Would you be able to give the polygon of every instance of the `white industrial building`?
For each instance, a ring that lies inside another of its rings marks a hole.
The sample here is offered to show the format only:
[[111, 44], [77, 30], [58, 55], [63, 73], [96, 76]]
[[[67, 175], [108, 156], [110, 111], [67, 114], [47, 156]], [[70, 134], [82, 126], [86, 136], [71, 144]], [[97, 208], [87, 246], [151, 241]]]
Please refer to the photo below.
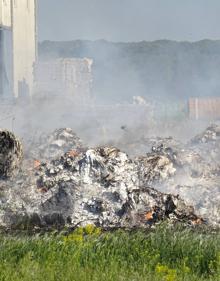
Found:
[[25, 96], [31, 96], [33, 92], [33, 69], [36, 58], [37, 43], [36, 38], [36, 0], [0, 0], [0, 97], [8, 98], [9, 97], [15, 98]]

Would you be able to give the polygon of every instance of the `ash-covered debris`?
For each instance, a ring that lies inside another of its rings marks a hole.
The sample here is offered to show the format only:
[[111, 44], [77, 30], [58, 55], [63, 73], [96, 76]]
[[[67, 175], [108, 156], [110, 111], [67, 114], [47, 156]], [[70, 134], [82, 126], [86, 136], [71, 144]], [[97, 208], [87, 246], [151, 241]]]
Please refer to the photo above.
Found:
[[219, 165], [220, 157], [220, 125], [212, 124], [203, 132], [195, 137], [190, 141], [189, 146], [194, 148], [193, 149], [195, 150], [208, 161], [212, 163], [213, 162], [214, 162]]
[[209, 142], [215, 143], [220, 141], [220, 126], [216, 124], [211, 124], [206, 130], [200, 134], [199, 134], [192, 139], [191, 142], [192, 144], [207, 143], [211, 143]]
[[220, 188], [219, 183], [220, 177], [216, 180], [203, 180], [188, 182], [183, 183], [183, 185], [175, 185], [171, 184], [165, 188], [166, 192], [170, 192], [173, 194], [178, 194], [184, 199], [187, 204], [192, 204], [199, 215], [203, 217], [208, 219], [209, 223], [214, 226], [218, 226], [219, 228], [220, 222]]
[[100, 147], [93, 149], [89, 149], [86, 151], [73, 154], [68, 152], [59, 159], [51, 161], [51, 163], [46, 165], [42, 165], [38, 172], [39, 176], [38, 185], [40, 184], [44, 188], [50, 188], [57, 184], [69, 181], [74, 181], [75, 184], [93, 184], [99, 182], [105, 187], [117, 185], [123, 181], [123, 185], [126, 185], [129, 189], [129, 184], [133, 184], [132, 176], [136, 173], [137, 167], [128, 157], [127, 155], [116, 148], [112, 147]]
[[[171, 138], [154, 138], [147, 142], [152, 148], [144, 155], [132, 159], [125, 153], [114, 147], [99, 147], [88, 149], [80, 147], [80, 142], [75, 144], [75, 149], [71, 140], [70, 146], [59, 147], [57, 157], [43, 165], [41, 157], [35, 168], [24, 170], [12, 181], [0, 181], [1, 195], [0, 225], [8, 227], [18, 227], [23, 224], [39, 227], [57, 227], [82, 225], [93, 223], [104, 228], [137, 227], [148, 227], [167, 219], [171, 222], [181, 221], [191, 225], [203, 223], [202, 217], [212, 225], [219, 226], [220, 209], [219, 200], [220, 192], [219, 185], [220, 175], [217, 162], [212, 163], [202, 156], [193, 144], [183, 144]], [[55, 138], [42, 148], [41, 155], [52, 155], [47, 149], [53, 141], [63, 135], [68, 136], [65, 130], [59, 130]]]
[[22, 154], [22, 146], [19, 140], [16, 138], [14, 134], [6, 130], [1, 130], [0, 128], [0, 177], [1, 179], [8, 178], [14, 175], [16, 171], [19, 167], [21, 164], [23, 152]]
[[[219, 200], [220, 192], [220, 188], [219, 184], [220, 180], [220, 175], [219, 160], [220, 154], [219, 139], [219, 127], [212, 125], [203, 133], [196, 137], [186, 145], [179, 143], [174, 144], [170, 146], [166, 138], [165, 140], [159, 139], [158, 143], [154, 144], [151, 155], [162, 155], [171, 161], [175, 170], [174, 176], [169, 176], [169, 173], [166, 173], [166, 180], [154, 183], [154, 187], [164, 192], [175, 194], [179, 194], [188, 204], [192, 204], [197, 212], [200, 215], [208, 220], [210, 224], [216, 225], [220, 225], [220, 205]], [[201, 139], [205, 136], [205, 141]], [[168, 165], [168, 167], [172, 167], [172, 165]], [[162, 166], [162, 172], [164, 169]]]
[[137, 160], [140, 164], [139, 167], [140, 179], [147, 183], [151, 186], [163, 192], [174, 194], [179, 194], [188, 204], [192, 204], [195, 208], [196, 212], [209, 221], [209, 223], [219, 227], [220, 223], [220, 205], [219, 201], [220, 191], [220, 167], [219, 163], [220, 157], [220, 125], [211, 125], [202, 133], [197, 136], [187, 143], [182, 143], [181, 141], [177, 141], [171, 137], [142, 137], [138, 139], [133, 139], [127, 136], [126, 149], [130, 154], [138, 155]]
[[179, 141], [174, 140], [171, 136], [167, 138], [156, 138], [148, 139], [147, 144], [148, 148], [150, 143], [151, 147], [151, 152], [148, 152], [145, 157], [142, 156], [138, 159], [143, 159], [146, 164], [150, 164], [148, 169], [158, 170], [161, 174], [161, 178], [169, 178], [175, 175], [182, 174], [190, 178], [192, 177], [195, 178], [211, 176], [215, 176], [216, 168], [216, 163], [211, 163], [207, 161], [202, 155], [199, 150], [195, 149], [195, 147], [183, 144]]
[[139, 165], [139, 176], [141, 180], [145, 183], [149, 184], [150, 185], [154, 184], [156, 182], [160, 182], [165, 180], [175, 175], [176, 169], [174, 166], [174, 164], [169, 157], [169, 155], [165, 155], [158, 153], [154, 152], [144, 157], [140, 157], [136, 159], [138, 161]]
[[28, 150], [26, 153], [29, 158], [40, 160], [41, 162], [53, 159], [59, 157], [65, 153], [72, 150], [76, 149], [81, 149], [83, 146], [82, 142], [78, 136], [76, 134], [71, 128], [60, 128], [49, 134], [45, 134], [34, 140], [33, 142], [29, 144]]
[[68, 153], [57, 159], [52, 161], [48, 164], [44, 164], [39, 167], [35, 174], [30, 177], [24, 177], [23, 182], [18, 180], [14, 188], [6, 187], [7, 183], [4, 186], [4, 195], [1, 199], [2, 203], [0, 218], [0, 224], [9, 227], [18, 227], [28, 222], [29, 226], [46, 227], [54, 226], [56, 227], [71, 226], [93, 223], [104, 228], [137, 227], [147, 227], [167, 219], [172, 222], [181, 221], [189, 224], [202, 223], [201, 219], [195, 215], [193, 208], [188, 206], [179, 197], [159, 192], [149, 186], [150, 180], [140, 179], [140, 163], [136, 160], [131, 160], [127, 155], [116, 148], [112, 147], [99, 147], [94, 149], [89, 149], [84, 152]]

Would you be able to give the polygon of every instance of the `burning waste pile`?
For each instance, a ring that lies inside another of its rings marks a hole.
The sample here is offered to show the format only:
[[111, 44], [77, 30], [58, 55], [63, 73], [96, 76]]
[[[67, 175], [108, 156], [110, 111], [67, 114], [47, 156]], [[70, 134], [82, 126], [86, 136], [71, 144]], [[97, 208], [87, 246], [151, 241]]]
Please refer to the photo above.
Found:
[[[201, 140], [206, 133], [210, 128], [214, 128], [218, 133], [220, 130], [220, 126], [213, 125], [207, 129], [204, 133], [197, 136], [186, 145], [176, 142], [176, 144], [172, 138], [158, 138], [155, 140], [148, 140], [152, 145], [152, 152], [147, 154], [147, 161], [153, 158], [163, 157], [166, 169], [162, 169], [167, 175], [171, 175], [162, 182], [158, 181], [154, 182], [154, 187], [158, 190], [180, 196], [188, 204], [194, 206], [196, 213], [205, 218], [211, 225], [220, 226], [220, 167], [219, 163], [220, 147], [220, 138], [215, 137], [213, 141], [202, 142]], [[195, 145], [197, 141], [199, 144]]]
[[27, 146], [27, 150], [26, 154], [28, 158], [36, 159], [40, 159], [42, 161], [52, 160], [53, 159], [61, 156], [65, 153], [72, 149], [79, 149], [83, 147], [82, 141], [80, 139], [71, 128], [62, 128], [56, 130], [50, 134], [42, 134], [39, 138], [35, 138], [35, 140], [31, 142], [29, 142]]
[[[82, 143], [70, 129], [61, 129], [52, 134], [56, 138], [47, 138], [43, 144], [35, 148], [35, 152], [40, 147], [38, 156], [42, 155], [46, 162], [30, 169], [23, 168], [18, 174], [10, 179], [0, 181], [1, 194], [0, 225], [7, 228], [17, 228], [26, 226], [39, 228], [62, 227], [73, 227], [81, 225], [92, 224], [105, 228], [119, 228], [148, 227], [165, 220], [174, 223], [178, 221], [191, 225], [204, 224], [204, 217], [210, 224], [219, 225], [219, 185], [209, 185], [217, 180], [219, 171], [217, 166], [208, 164], [192, 147], [178, 143], [170, 148], [171, 139], [157, 139], [152, 147], [152, 151], [143, 156], [132, 159], [125, 153], [114, 147], [83, 148]], [[56, 147], [57, 151], [53, 150], [55, 157], [51, 160], [51, 149]], [[62, 148], [64, 152], [60, 156]]]

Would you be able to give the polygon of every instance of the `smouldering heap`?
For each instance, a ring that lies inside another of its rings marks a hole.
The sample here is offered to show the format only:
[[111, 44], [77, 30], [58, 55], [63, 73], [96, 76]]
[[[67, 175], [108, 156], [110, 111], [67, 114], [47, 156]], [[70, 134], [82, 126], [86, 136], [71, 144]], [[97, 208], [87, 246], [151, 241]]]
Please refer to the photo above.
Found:
[[[203, 216], [211, 225], [219, 225], [219, 189], [210, 185], [220, 175], [217, 163], [211, 163], [202, 157], [191, 146], [178, 143], [172, 147], [168, 144], [174, 143], [171, 139], [161, 139], [154, 144], [151, 153], [132, 159], [125, 153], [114, 147], [83, 148], [82, 143], [69, 128], [55, 131], [48, 139], [48, 143], [42, 145], [47, 148], [51, 146], [51, 139], [59, 142], [62, 135], [62, 146], [53, 146], [53, 152], [55, 156], [57, 148], [58, 155], [53, 160], [49, 160], [51, 157], [50, 150], [44, 148], [44, 158], [48, 159], [45, 163], [39, 158], [39, 164], [34, 166], [30, 169], [25, 168], [15, 177], [10, 180], [0, 182], [0, 187], [2, 191], [0, 217], [0, 226], [17, 228], [26, 226], [39, 228], [62, 227], [75, 227], [80, 225], [93, 224], [107, 229], [112, 228], [118, 228], [149, 227], [165, 220], [171, 223], [182, 222], [188, 225], [204, 224]], [[63, 146], [63, 155], [59, 156]], [[36, 151], [40, 148], [35, 146]], [[184, 200], [180, 199], [179, 193]]]

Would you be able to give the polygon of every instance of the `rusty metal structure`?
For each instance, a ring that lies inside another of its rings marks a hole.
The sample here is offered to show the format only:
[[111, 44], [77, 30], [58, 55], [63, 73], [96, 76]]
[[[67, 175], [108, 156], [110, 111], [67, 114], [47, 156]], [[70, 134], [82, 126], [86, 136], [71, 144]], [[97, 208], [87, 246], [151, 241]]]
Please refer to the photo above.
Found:
[[190, 118], [195, 120], [204, 119], [212, 119], [210, 120], [220, 119], [220, 97], [209, 97], [205, 98], [193, 98], [189, 99], [188, 105], [189, 115]]

